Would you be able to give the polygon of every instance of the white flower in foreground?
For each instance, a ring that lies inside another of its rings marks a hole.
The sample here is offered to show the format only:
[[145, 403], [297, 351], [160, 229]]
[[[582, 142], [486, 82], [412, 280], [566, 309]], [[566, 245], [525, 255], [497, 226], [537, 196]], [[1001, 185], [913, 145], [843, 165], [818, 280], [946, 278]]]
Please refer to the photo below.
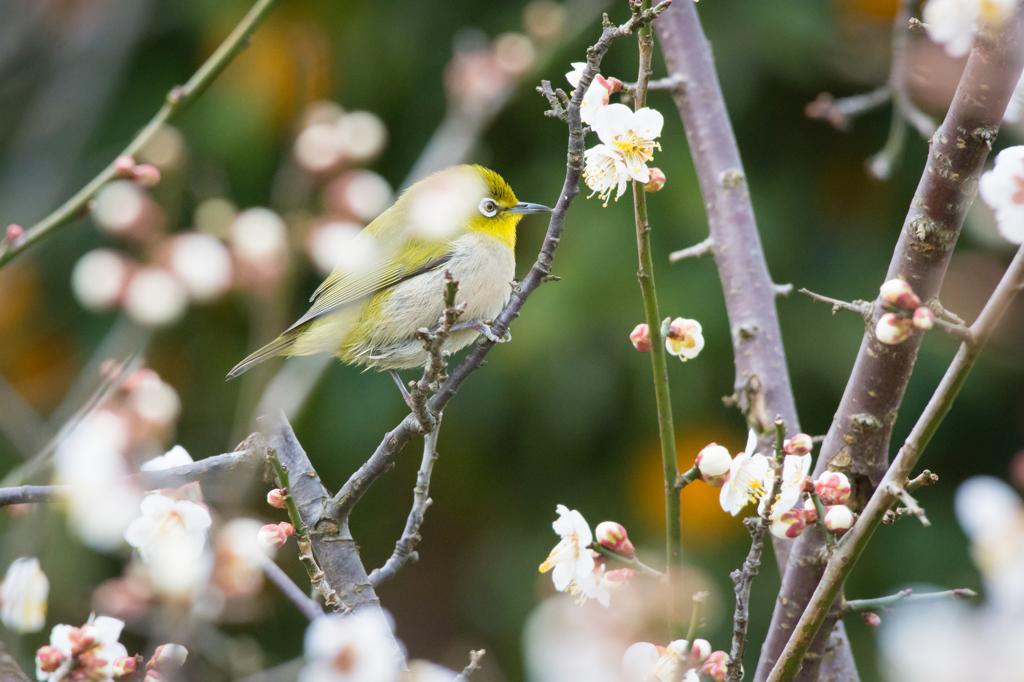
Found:
[[[609, 103], [610, 95], [614, 89], [610, 81], [599, 74], [596, 74], [582, 100], [580, 111], [582, 123], [592, 124], [599, 112]], [[575, 88], [577, 88], [586, 63], [582, 62], [576, 62], [572, 64], [574, 70], [566, 74], [567, 81]]]
[[5, 627], [18, 633], [38, 632], [44, 628], [49, 588], [49, 581], [41, 569], [39, 562], [35, 557], [23, 557], [16, 560], [10, 565], [0, 586], [0, 619]]
[[552, 576], [555, 588], [560, 591], [567, 591], [574, 580], [590, 580], [595, 568], [595, 561], [587, 548], [593, 541], [592, 532], [582, 515], [576, 510], [571, 510], [560, 504], [556, 507], [559, 517], [552, 525], [554, 531], [560, 535], [561, 539], [544, 562], [540, 565], [539, 570], [543, 573], [553, 569]]
[[317, 619], [310, 624], [305, 636], [305, 655], [307, 664], [299, 673], [298, 682], [393, 682], [399, 679], [400, 671], [393, 640], [384, 621], [365, 611], [347, 615], [328, 615]]
[[682, 318], [677, 318], [671, 322], [665, 342], [667, 351], [671, 354], [678, 357], [684, 362], [698, 356], [705, 344], [700, 323], [695, 320]]
[[[61, 682], [66, 679], [86, 679], [96, 682], [105, 682], [112, 679], [114, 660], [127, 656], [127, 649], [118, 641], [125, 622], [115, 618], [100, 616], [80, 628], [65, 624], [56, 625], [51, 632], [49, 647], [43, 647], [40, 652], [46, 651], [50, 656], [37, 655], [37, 679], [43, 682], [50, 680]], [[83, 677], [66, 676], [67, 671], [63, 667], [53, 670], [44, 670], [52, 666], [46, 664], [46, 659], [53, 660], [62, 657], [66, 660], [75, 659], [74, 669], [83, 673]], [[95, 638], [95, 643], [84, 652], [79, 650], [83, 637], [87, 630], [89, 638]]]
[[202, 553], [206, 543], [206, 534], [212, 522], [209, 512], [204, 506], [185, 500], [176, 500], [158, 493], [151, 493], [142, 500], [141, 507], [142, 515], [132, 522], [125, 532], [125, 538], [128, 543], [139, 550], [144, 561], [151, 563], [161, 546], [168, 543], [172, 544], [176, 552], [188, 558], [198, 558]]
[[163, 455], [151, 459], [142, 464], [140, 468], [141, 471], [152, 471], [165, 470], [193, 463], [193, 460], [187, 451], [180, 445], [175, 445], [172, 449], [168, 451]]
[[612, 191], [616, 190], [616, 200], [624, 194], [629, 180], [629, 174], [622, 156], [604, 144], [599, 144], [585, 152], [585, 164], [584, 177], [587, 185], [592, 191], [589, 196], [597, 194], [606, 207]]
[[[784, 456], [783, 465], [782, 480], [779, 495], [773, 507], [771, 516], [772, 520], [781, 518], [782, 514], [797, 506], [800, 501], [801, 490], [804, 479], [809, 474], [811, 463], [811, 454], [806, 454], [801, 456], [793, 455]], [[759, 503], [758, 514], [762, 513], [769, 502], [769, 496], [774, 484], [774, 469], [769, 467], [764, 480], [766, 493]]]
[[723, 509], [735, 516], [748, 504], [759, 502], [766, 493], [765, 482], [770, 466], [769, 460], [763, 456], [754, 452], [757, 445], [757, 438], [754, 432], [750, 430], [745, 451], [734, 458], [730, 467], [729, 479], [721, 489], [720, 502]]
[[[610, 593], [607, 589], [603, 580], [605, 573], [605, 565], [599, 565], [586, 576], [573, 578], [568, 591], [575, 597], [578, 604], [582, 606], [589, 599], [594, 599], [607, 609], [610, 605]], [[584, 550], [593, 559], [592, 550]]]
[[1006, 20], [1015, 8], [1016, 0], [929, 0], [923, 10], [922, 19], [930, 38], [935, 42], [942, 44], [947, 54], [952, 57], [961, 57], [967, 54], [973, 46], [975, 37], [983, 22], [996, 29]]
[[655, 140], [660, 137], [664, 121], [662, 115], [657, 111], [646, 107], [635, 111], [622, 104], [612, 104], [600, 110], [595, 118], [593, 128], [605, 146], [621, 155], [631, 178], [645, 184], [650, 181], [649, 170], [645, 164], [653, 157], [654, 148], [661, 148]]
[[1003, 150], [996, 156], [994, 170], [984, 172], [979, 181], [979, 192], [982, 198], [995, 212], [998, 230], [1005, 239], [1016, 244], [1024, 244], [1024, 146], [1014, 146]]
[[986, 476], [975, 476], [964, 481], [955, 492], [955, 511], [959, 523], [971, 542], [971, 555], [982, 575], [990, 601], [1008, 608], [1024, 606], [1024, 505], [1015, 490], [1001, 480]]

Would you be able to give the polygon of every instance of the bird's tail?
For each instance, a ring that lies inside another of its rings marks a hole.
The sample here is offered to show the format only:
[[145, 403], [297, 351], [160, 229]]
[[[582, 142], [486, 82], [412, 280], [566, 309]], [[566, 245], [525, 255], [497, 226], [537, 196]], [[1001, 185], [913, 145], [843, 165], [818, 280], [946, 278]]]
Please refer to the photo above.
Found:
[[227, 375], [227, 380], [237, 377], [256, 365], [272, 357], [280, 355], [287, 355], [289, 350], [294, 346], [303, 329], [296, 329], [287, 331], [279, 336], [275, 340], [256, 351], [235, 366]]

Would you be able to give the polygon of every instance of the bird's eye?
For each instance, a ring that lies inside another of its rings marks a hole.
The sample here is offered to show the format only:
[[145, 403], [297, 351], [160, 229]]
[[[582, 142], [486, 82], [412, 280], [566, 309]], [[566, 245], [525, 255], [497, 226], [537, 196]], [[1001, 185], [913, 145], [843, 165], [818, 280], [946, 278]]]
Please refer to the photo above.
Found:
[[479, 212], [486, 217], [493, 217], [497, 214], [498, 206], [497, 204], [493, 199], [484, 198], [479, 205]]

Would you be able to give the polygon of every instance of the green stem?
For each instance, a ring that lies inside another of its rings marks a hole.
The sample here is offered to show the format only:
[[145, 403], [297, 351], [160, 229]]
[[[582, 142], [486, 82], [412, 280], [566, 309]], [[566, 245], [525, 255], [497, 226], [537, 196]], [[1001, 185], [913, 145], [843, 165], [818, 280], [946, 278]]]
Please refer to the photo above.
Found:
[[911, 589], [904, 590], [892, 595], [880, 598], [846, 601], [843, 606], [843, 614], [881, 610], [897, 605], [947, 600], [958, 600], [975, 598], [978, 594], [971, 589], [962, 588], [946, 591], [921, 594], [913, 594]]
[[290, 481], [287, 467], [281, 463], [279, 458], [275, 450], [271, 448], [269, 458], [276, 472], [282, 489], [284, 489], [285, 495], [286, 507], [291, 523], [295, 527], [297, 536], [301, 538], [308, 538], [308, 531], [299, 513], [293, 497], [289, 492], [290, 486]]
[[[258, 0], [232, 32], [183, 86], [177, 86], [168, 93], [165, 103], [144, 128], [134, 137], [120, 155], [135, 156], [165, 123], [169, 122], [189, 108], [238, 54], [247, 47], [254, 32], [281, 0]], [[114, 162], [112, 162], [78, 192], [57, 209], [27, 230], [23, 235], [9, 244], [0, 243], [0, 266], [4, 265], [27, 248], [58, 228], [68, 224], [87, 212], [89, 203], [104, 185], [116, 178]]]
[[[667, 598], [667, 616], [671, 640], [680, 636], [681, 628], [674, 581], [682, 560], [680, 496], [676, 484], [679, 475], [676, 459], [675, 438], [667, 370], [667, 354], [662, 333], [655, 286], [644, 183], [633, 180], [633, 189], [639, 263], [638, 275], [651, 342], [651, 355], [663, 464], [665, 491]], [[653, 41], [649, 28], [643, 26], [638, 33], [640, 62], [637, 85], [634, 94], [634, 109], [640, 109], [646, 105], [647, 84], [650, 78]], [[644, 0], [641, 11], [650, 9], [650, 0]]]
[[835, 538], [825, 524], [825, 516], [827, 509], [816, 492], [813, 491], [809, 493], [810, 500], [812, 500], [817, 514], [817, 524], [823, 536], [827, 547], [831, 547], [835, 546], [836, 542]]
[[630, 558], [616, 552], [605, 547], [599, 543], [594, 542], [589, 547], [606, 558], [613, 559], [623, 564], [627, 567], [649, 576], [655, 577], [659, 577], [664, 574], [644, 564], [634, 557]]
[[706, 602], [707, 592], [701, 591], [694, 594], [692, 598], [692, 606], [690, 622], [687, 630], [686, 639], [692, 648], [694, 639], [699, 632], [703, 608]]
[[698, 467], [696, 465], [686, 472], [676, 477], [674, 487], [680, 491], [690, 483], [701, 478], [701, 473]]

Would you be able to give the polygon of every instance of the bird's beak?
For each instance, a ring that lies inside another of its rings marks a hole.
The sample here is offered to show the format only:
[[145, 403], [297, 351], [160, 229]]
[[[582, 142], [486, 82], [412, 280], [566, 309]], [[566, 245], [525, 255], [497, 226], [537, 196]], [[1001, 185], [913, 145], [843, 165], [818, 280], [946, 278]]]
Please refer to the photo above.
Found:
[[552, 212], [552, 209], [542, 205], [532, 203], [520, 202], [511, 208], [507, 209], [507, 213], [514, 214], [530, 214], [548, 212]]

